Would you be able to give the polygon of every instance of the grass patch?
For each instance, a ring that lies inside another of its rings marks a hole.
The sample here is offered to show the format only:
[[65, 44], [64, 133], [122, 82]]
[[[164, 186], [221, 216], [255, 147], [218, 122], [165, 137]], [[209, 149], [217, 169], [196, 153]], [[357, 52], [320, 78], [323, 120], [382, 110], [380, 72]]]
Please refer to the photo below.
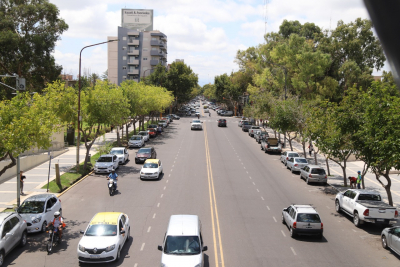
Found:
[[[100, 157], [99, 153], [97, 153], [91, 157], [91, 161], [88, 165], [86, 172], [83, 168], [83, 163], [80, 164], [79, 172], [76, 171], [76, 167], [72, 168], [67, 172], [61, 175], [60, 179], [61, 181], [61, 188], [56, 182], [56, 180], [51, 181], [48, 185], [49, 185], [49, 192], [56, 193], [58, 193], [64, 190], [89, 173], [96, 160]], [[42, 187], [42, 189], [47, 189], [47, 184]]]

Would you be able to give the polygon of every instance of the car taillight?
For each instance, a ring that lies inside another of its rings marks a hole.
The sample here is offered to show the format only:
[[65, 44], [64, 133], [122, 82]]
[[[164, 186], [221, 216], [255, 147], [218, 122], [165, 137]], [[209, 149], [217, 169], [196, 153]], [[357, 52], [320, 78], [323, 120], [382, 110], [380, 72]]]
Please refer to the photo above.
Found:
[[321, 223], [321, 229], [323, 229], [323, 223]]
[[313, 175], [309, 174], [309, 177], [312, 178], [312, 176]]
[[297, 165], [299, 164], [294, 164], [295, 167], [299, 166]]
[[366, 209], [363, 214], [365, 216], [369, 216], [369, 209]]
[[395, 217], [398, 217], [398, 211], [396, 209], [395, 213]]
[[296, 224], [298, 223], [294, 222], [293, 224], [293, 228], [296, 229]]
[[288, 156], [287, 158], [286, 156], [286, 160], [289, 160]]
[[327, 179], [327, 175], [325, 175], [325, 179]]

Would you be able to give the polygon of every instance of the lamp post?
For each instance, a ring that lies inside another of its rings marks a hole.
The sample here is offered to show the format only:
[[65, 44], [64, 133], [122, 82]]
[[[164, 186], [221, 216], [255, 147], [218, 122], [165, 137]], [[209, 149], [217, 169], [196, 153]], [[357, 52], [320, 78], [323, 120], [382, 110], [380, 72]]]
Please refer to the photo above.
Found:
[[80, 124], [81, 120], [80, 111], [81, 105], [80, 107], [80, 102], [81, 82], [81, 57], [82, 51], [86, 48], [103, 44], [111, 42], [117, 41], [120, 39], [115, 39], [117, 40], [107, 40], [109, 41], [94, 44], [83, 47], [80, 52], [79, 63], [79, 72], [78, 99], [78, 133], [77, 142], [76, 161], [77, 171], [79, 171], [79, 155], [80, 137]]

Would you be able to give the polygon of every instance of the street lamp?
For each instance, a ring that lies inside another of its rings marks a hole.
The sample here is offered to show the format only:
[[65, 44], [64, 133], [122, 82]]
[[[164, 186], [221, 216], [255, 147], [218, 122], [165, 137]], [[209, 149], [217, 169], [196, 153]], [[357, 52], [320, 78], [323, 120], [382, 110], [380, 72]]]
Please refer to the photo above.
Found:
[[91, 45], [83, 47], [80, 52], [79, 63], [79, 76], [78, 103], [78, 133], [77, 142], [76, 161], [77, 171], [79, 171], [79, 155], [80, 137], [80, 124], [81, 120], [80, 111], [80, 101], [81, 83], [81, 57], [82, 51], [86, 48], [103, 44], [111, 42], [117, 41], [120, 39], [115, 39], [117, 40], [109, 40], [105, 42], [98, 43]]

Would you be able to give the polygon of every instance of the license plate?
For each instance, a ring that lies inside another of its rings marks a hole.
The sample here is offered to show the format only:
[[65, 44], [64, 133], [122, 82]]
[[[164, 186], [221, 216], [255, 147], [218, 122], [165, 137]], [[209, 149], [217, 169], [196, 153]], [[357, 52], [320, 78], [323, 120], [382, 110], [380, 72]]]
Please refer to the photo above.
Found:
[[382, 222], [385, 220], [383, 219], [377, 219], [377, 221]]
[[90, 258], [100, 258], [100, 255], [90, 255]]

